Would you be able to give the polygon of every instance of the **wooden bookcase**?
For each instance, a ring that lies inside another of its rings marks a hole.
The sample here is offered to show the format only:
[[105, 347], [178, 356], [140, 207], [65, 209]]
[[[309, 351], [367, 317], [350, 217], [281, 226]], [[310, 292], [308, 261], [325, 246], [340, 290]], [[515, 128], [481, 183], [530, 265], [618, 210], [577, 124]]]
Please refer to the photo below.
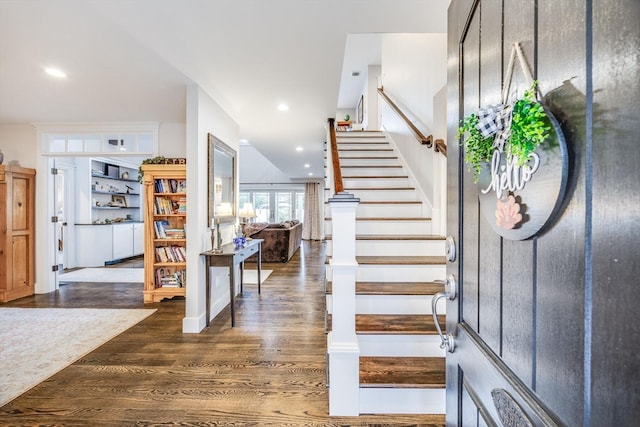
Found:
[[6, 302], [34, 294], [35, 270], [35, 170], [21, 167], [0, 165], [0, 302]]
[[144, 265], [145, 269], [144, 298], [145, 303], [159, 302], [163, 299], [186, 295], [186, 239], [185, 228], [187, 216], [186, 207], [186, 165], [160, 165], [151, 164], [142, 166], [145, 201], [144, 215], [145, 233], [145, 248]]

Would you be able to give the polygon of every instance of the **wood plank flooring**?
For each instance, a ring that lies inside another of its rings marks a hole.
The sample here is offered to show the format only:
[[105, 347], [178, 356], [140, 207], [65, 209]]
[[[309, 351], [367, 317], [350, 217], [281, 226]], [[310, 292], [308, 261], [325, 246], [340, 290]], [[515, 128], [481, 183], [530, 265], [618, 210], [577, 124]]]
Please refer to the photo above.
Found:
[[0, 409], [0, 425], [127, 426], [165, 425], [320, 426], [444, 426], [444, 415], [370, 415], [358, 417], [328, 417], [328, 393], [325, 369], [326, 336], [324, 332], [325, 291], [324, 285], [325, 243], [305, 242], [289, 263], [263, 263], [263, 268], [274, 270], [258, 294], [254, 285], [245, 285], [244, 294], [236, 299], [236, 327], [230, 328], [228, 307], [200, 334], [181, 333], [185, 304], [183, 298], [143, 305], [142, 285], [77, 283], [62, 286], [58, 292], [28, 297], [0, 305], [4, 307], [57, 307], [158, 308], [156, 313], [32, 389]]

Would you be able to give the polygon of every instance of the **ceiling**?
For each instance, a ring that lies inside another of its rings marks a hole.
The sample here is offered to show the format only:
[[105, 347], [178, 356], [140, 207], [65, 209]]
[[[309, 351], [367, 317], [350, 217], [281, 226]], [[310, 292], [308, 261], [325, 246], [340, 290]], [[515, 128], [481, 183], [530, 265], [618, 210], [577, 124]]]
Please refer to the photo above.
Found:
[[[367, 65], [380, 63], [380, 34], [446, 32], [446, 10], [450, 0], [46, 0], [0, 0], [0, 124], [39, 122], [158, 122], [185, 123], [185, 86], [195, 83], [213, 98], [240, 126], [240, 135], [291, 178], [308, 178], [308, 172], [322, 176], [326, 118], [335, 117], [337, 108], [354, 108], [364, 85]], [[53, 79], [42, 71], [47, 66], [57, 66], [67, 73], [66, 79]], [[286, 103], [290, 109], [283, 113], [276, 108], [281, 103]], [[351, 77], [352, 71], [360, 71], [360, 77]], [[302, 168], [308, 162], [312, 168]]]

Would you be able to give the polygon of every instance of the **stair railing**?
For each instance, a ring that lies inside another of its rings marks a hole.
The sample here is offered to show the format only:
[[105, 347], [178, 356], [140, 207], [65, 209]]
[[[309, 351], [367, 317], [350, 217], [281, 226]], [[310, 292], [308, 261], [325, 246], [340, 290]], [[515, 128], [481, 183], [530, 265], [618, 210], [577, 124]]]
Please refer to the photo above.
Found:
[[331, 163], [333, 175], [333, 182], [334, 194], [341, 193], [344, 191], [339, 158], [338, 152], [337, 141], [335, 126], [335, 118], [329, 118], [328, 121], [329, 125], [330, 145], [331, 157]]
[[434, 147], [434, 151], [442, 153], [446, 158], [447, 152], [446, 143], [441, 139], [436, 139], [434, 142], [432, 135], [425, 136], [415, 125], [409, 118], [398, 106], [384, 91], [382, 87], [377, 89], [378, 93], [382, 98], [399, 116], [406, 124], [420, 143], [428, 148]]
[[334, 180], [328, 185], [333, 194], [327, 201], [331, 210], [332, 245], [331, 256], [327, 275], [331, 274], [332, 288], [332, 297], [331, 330], [327, 336], [327, 368], [329, 391], [329, 411], [331, 416], [357, 416], [359, 412], [359, 361], [360, 351], [355, 329], [355, 286], [357, 267], [355, 246], [356, 210], [359, 204], [359, 199], [344, 190], [340, 164], [334, 120], [332, 117], [329, 121], [329, 140], [330, 146], [327, 153], [327, 168], [333, 171], [327, 171], [327, 181]]

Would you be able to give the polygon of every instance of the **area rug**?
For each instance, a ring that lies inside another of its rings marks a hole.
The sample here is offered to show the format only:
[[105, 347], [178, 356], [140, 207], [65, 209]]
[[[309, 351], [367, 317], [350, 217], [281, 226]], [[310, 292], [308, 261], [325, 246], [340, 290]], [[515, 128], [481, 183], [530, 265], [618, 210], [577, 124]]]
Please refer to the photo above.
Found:
[[71, 272], [60, 274], [58, 278], [61, 283], [81, 282], [112, 283], [144, 283], [144, 268], [83, 268]]
[[0, 406], [2, 406], [131, 327], [156, 311], [155, 309], [90, 309], [78, 308], [74, 309], [52, 308], [0, 308]]
[[[245, 269], [243, 275], [243, 284], [257, 284], [257, 270], [249, 270]], [[274, 270], [265, 270], [264, 268], [261, 272], [261, 283], [262, 285], [265, 281]]]

